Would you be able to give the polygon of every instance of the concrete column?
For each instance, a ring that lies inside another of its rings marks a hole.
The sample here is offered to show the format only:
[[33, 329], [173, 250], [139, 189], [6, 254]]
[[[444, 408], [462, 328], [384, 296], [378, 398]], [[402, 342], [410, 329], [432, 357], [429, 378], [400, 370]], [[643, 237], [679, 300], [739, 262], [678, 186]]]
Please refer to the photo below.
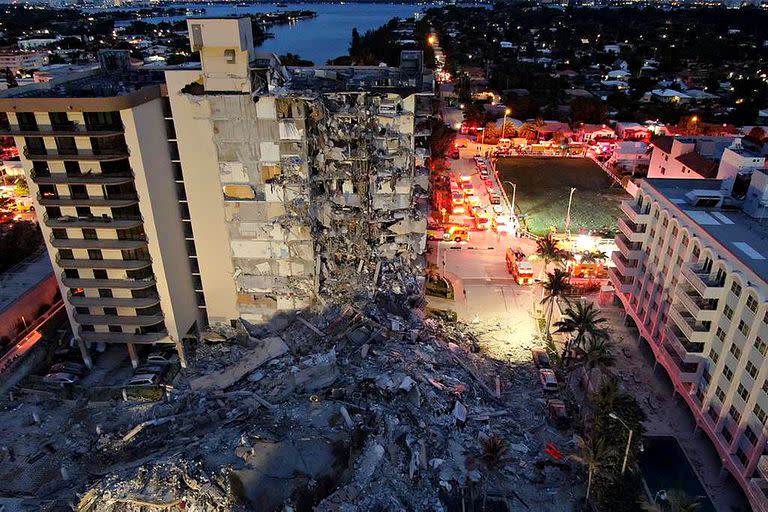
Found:
[[138, 366], [139, 362], [138, 356], [137, 354], [135, 345], [132, 343], [128, 343], [126, 344], [129, 356], [131, 360], [132, 367], [135, 368]]
[[182, 368], [187, 368], [188, 364], [186, 354], [186, 352], [183, 340], [176, 340], [175, 343], [176, 350], [179, 357], [179, 361]]
[[92, 360], [89, 353], [84, 341], [81, 339], [77, 340], [81, 355], [84, 363], [88, 369], [92, 369], [93, 365]]

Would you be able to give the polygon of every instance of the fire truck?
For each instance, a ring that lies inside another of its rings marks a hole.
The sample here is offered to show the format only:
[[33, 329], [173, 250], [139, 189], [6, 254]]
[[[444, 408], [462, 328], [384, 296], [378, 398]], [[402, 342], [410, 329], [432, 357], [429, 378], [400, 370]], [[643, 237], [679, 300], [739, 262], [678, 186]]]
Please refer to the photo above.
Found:
[[531, 263], [522, 259], [519, 254], [510, 248], [508, 248], [505, 256], [507, 270], [515, 279], [519, 285], [531, 285], [534, 281], [534, 274], [533, 267]]

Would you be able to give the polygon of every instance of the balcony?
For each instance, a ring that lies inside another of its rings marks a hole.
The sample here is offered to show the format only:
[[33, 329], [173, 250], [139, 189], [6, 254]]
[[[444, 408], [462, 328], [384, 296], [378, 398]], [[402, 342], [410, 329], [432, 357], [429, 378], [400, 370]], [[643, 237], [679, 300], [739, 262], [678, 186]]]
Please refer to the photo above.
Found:
[[94, 216], [86, 217], [81, 217], [63, 216], [55, 218], [50, 218], [46, 213], [43, 217], [45, 225], [51, 228], [78, 228], [129, 229], [142, 225], [142, 218], [124, 219], [116, 219], [109, 217], [98, 217]]
[[118, 307], [145, 308], [159, 304], [160, 300], [156, 294], [150, 297], [139, 298], [127, 297], [88, 297], [69, 294], [68, 299], [69, 303], [76, 307]]
[[156, 284], [154, 277], [139, 279], [106, 279], [84, 278], [70, 278], [62, 275], [62, 283], [65, 287], [76, 289], [80, 288], [89, 289], [126, 289], [139, 290], [148, 288]]
[[152, 333], [135, 334], [131, 333], [99, 332], [89, 332], [80, 330], [79, 337], [84, 341], [94, 343], [123, 343], [146, 344], [152, 344], [160, 342], [164, 340], [168, 337], [167, 331]]
[[623, 294], [627, 294], [631, 293], [634, 286], [634, 277], [625, 277], [620, 274], [615, 267], [609, 267], [608, 272], [609, 278], [614, 289], [622, 293]]
[[669, 310], [668, 316], [677, 326], [688, 341], [695, 343], [703, 343], [708, 340], [711, 326], [697, 321], [691, 314], [686, 311], [681, 311], [679, 305], [673, 304]]
[[619, 274], [624, 277], [636, 277], [640, 275], [639, 263], [638, 260], [628, 260], [618, 252], [612, 252], [611, 258]]
[[97, 325], [120, 325], [131, 326], [148, 327], [162, 322], [164, 318], [162, 314], [156, 315], [137, 316], [117, 315], [88, 315], [75, 313], [74, 320], [80, 324]]
[[94, 151], [90, 150], [79, 150], [75, 152], [66, 152], [64, 153], [56, 151], [30, 151], [28, 147], [24, 147], [23, 153], [26, 158], [32, 161], [113, 161], [128, 158], [129, 152], [127, 148]]
[[666, 327], [665, 334], [666, 343], [676, 350], [684, 362], [689, 363], [697, 362], [702, 360], [704, 347], [704, 343], [693, 343], [686, 340], [684, 334], [675, 326], [670, 324]]
[[627, 260], [639, 260], [643, 256], [642, 243], [638, 242], [630, 242], [628, 238], [622, 234], [618, 234], [615, 238], [615, 242], [621, 253]]
[[51, 237], [50, 242], [53, 247], [59, 249], [101, 249], [124, 250], [133, 250], [142, 248], [147, 246], [147, 242], [142, 240], [97, 239], [61, 239]]
[[716, 315], [717, 303], [717, 299], [702, 299], [696, 291], [686, 289], [682, 286], [678, 286], [675, 292], [675, 297], [691, 314], [696, 321], [707, 321], [711, 322], [715, 320]]
[[676, 372], [681, 382], [688, 383], [696, 382], [698, 363], [684, 362], [675, 349], [669, 343], [664, 343], [663, 346], [665, 350], [666, 358]]
[[147, 260], [100, 259], [68, 259], [57, 257], [56, 262], [60, 268], [69, 269], [109, 269], [132, 270], [139, 270], [151, 266], [151, 261]]
[[108, 173], [87, 173], [73, 174], [57, 173], [41, 175], [33, 171], [30, 175], [33, 181], [39, 185], [46, 184], [75, 184], [86, 185], [90, 184], [107, 185], [116, 185], [132, 183], [134, 179], [132, 172]]
[[724, 287], [724, 283], [710, 277], [709, 272], [703, 270], [702, 265], [696, 264], [691, 264], [682, 266], [682, 273], [685, 278], [703, 299], [713, 299], [720, 298]]
[[627, 238], [631, 242], [642, 242], [645, 237], [646, 224], [636, 224], [630, 220], [622, 218], [618, 220], [618, 228]]
[[757, 468], [763, 479], [768, 479], [768, 454], [763, 454], [758, 458]]
[[38, 201], [42, 206], [62, 206], [69, 207], [73, 206], [108, 207], [117, 208], [131, 206], [139, 203], [138, 196], [127, 194], [113, 195], [109, 197], [98, 196], [94, 196], [84, 198], [64, 196], [65, 197], [55, 197], [37, 195]]
[[106, 125], [89, 127], [80, 125], [74, 122], [65, 124], [42, 126], [20, 126], [16, 127], [10, 126], [4, 126], [0, 127], [0, 136], [20, 136], [42, 137], [65, 136], [98, 137], [105, 137], [121, 135], [123, 132], [123, 127], [119, 125], [115, 126], [110, 126]]
[[621, 202], [621, 209], [630, 221], [636, 224], [647, 224], [650, 219], [649, 208], [641, 211], [635, 200], [626, 200]]

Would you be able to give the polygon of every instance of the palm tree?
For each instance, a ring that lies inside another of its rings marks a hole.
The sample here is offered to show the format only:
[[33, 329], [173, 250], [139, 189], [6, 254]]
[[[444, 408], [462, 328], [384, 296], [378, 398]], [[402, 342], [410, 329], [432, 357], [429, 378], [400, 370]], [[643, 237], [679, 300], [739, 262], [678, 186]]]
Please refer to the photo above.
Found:
[[595, 338], [604, 338], [608, 336], [607, 331], [602, 325], [606, 322], [605, 318], [599, 316], [599, 310], [596, 309], [593, 303], [580, 300], [567, 308], [562, 319], [554, 324], [557, 328], [556, 332], [569, 334], [570, 336], [566, 342], [563, 354], [563, 360], [567, 361], [573, 348], [581, 348], [587, 336]]
[[542, 277], [548, 270], [548, 267], [551, 262], [558, 261], [563, 258], [563, 252], [557, 245], [557, 241], [553, 239], [553, 238], [550, 232], [544, 237], [540, 238], [536, 241], [537, 247], [537, 254], [544, 262], [544, 266], [541, 273]]
[[571, 286], [568, 282], [569, 274], [561, 269], [555, 269], [554, 272], [547, 274], [547, 280], [542, 284], [544, 293], [541, 303], [547, 305], [547, 310], [546, 333], [548, 338], [551, 338], [551, 321], [555, 303], [560, 298], [564, 298], [566, 293]]
[[640, 504], [643, 511], [648, 512], [695, 512], [700, 509], [701, 503], [696, 499], [689, 496], [683, 491], [675, 489], [667, 492], [667, 505], [663, 505], [654, 501], [650, 501], [646, 499], [642, 500]]
[[610, 411], [614, 410], [614, 405], [619, 397], [619, 391], [618, 386], [614, 380], [611, 379], [604, 382], [598, 390], [593, 395], [592, 399], [597, 409]]
[[[506, 500], [506, 494], [502, 471], [504, 467], [510, 459], [509, 454], [509, 444], [505, 438], [495, 434], [493, 434], [485, 438], [480, 438], [481, 450], [479, 455], [479, 459], [485, 470], [487, 479], [486, 484], [490, 484], [493, 481], [498, 484], [498, 488], [502, 491]], [[487, 496], [488, 485], [485, 485], [483, 495], [483, 511], [485, 507]]]
[[587, 469], [588, 479], [585, 500], [588, 501], [590, 494], [594, 475], [606, 459], [610, 453], [609, 449], [601, 438], [594, 436], [585, 437], [577, 436], [577, 443], [578, 449], [577, 453], [570, 455], [570, 458], [578, 462]]
[[583, 365], [587, 371], [597, 368], [603, 369], [607, 367], [612, 366], [615, 362], [615, 358], [610, 350], [613, 345], [608, 337], [596, 337], [589, 335], [583, 347], [575, 347], [576, 357], [580, 366]]

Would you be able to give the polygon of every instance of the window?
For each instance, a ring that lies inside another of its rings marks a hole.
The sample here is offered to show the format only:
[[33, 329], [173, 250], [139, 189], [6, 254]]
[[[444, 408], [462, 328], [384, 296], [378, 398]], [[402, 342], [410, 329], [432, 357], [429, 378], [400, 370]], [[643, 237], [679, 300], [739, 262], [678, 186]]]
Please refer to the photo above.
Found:
[[745, 437], [753, 446], [756, 445], [758, 439], [757, 436], [754, 431], [751, 427], [750, 425], [747, 425], [744, 431], [744, 435]]
[[758, 303], [758, 301], [751, 295], [750, 294], [747, 298], [746, 304], [749, 309], [754, 313], [757, 311]]
[[745, 467], [747, 466], [749, 459], [743, 449], [739, 446], [736, 451], [736, 454], [737, 458], [742, 466]]
[[762, 388], [763, 392], [765, 392], [768, 396], [768, 380], [765, 380], [763, 383]]
[[685, 233], [682, 237], [681, 242], [681, 244], [683, 247], [687, 245], [688, 241], [688, 237]]
[[737, 297], [739, 297], [741, 293], [742, 288], [740, 284], [738, 282], [734, 281], [732, 284], [731, 288], [731, 292]]
[[733, 310], [730, 306], [726, 305], [725, 305], [723, 313], [729, 320], [732, 319], [734, 311]]
[[739, 395], [745, 402], [748, 400], [749, 392], [744, 385], [740, 383], [738, 387], [737, 391]]
[[85, 228], [83, 229], [82, 230], [83, 238], [87, 240], [96, 240], [98, 239], [96, 230], [94, 229], [89, 228]]
[[721, 430], [721, 434], [722, 436], [726, 441], [729, 445], [732, 441], [732, 433], [728, 430], [728, 426], [726, 425], [725, 424]]
[[715, 394], [716, 396], [720, 402], [724, 402], [725, 398], [725, 394], [723, 390], [718, 386], [716, 389]]
[[98, 289], [99, 297], [104, 298], [111, 298], [113, 297], [113, 293], [111, 289]]
[[714, 349], [710, 349], [709, 356], [709, 358], [713, 361], [716, 365], [719, 359], [719, 355]]
[[117, 314], [117, 309], [113, 307], [104, 307], [103, 310], [105, 315], [116, 316]]
[[59, 258], [62, 259], [70, 260], [74, 259], [73, 252], [72, 250], [68, 249], [60, 249], [58, 252]]
[[95, 269], [92, 271], [95, 279], [108, 279], [108, 275], [106, 270], [104, 269]]
[[88, 249], [88, 256], [90, 260], [103, 260], [103, 258], [102, 251], [98, 249]]
[[723, 367], [723, 372], [722, 372], [725, 377], [729, 382], [732, 381], [733, 376], [733, 372], [727, 365]]
[[764, 425], [766, 420], [766, 414], [764, 410], [758, 405], [760, 404], [755, 404], [753, 411], [760, 423]]
[[718, 327], [716, 333], [717, 338], [722, 342], [723, 341], [724, 341], [726, 333], [725, 332], [722, 328]]
[[738, 411], [734, 405], [731, 405], [729, 409], [729, 414], [734, 421], [734, 422], [739, 423], [741, 419], [741, 413]]
[[738, 328], [739, 330], [745, 337], [749, 335], [749, 327], [744, 320], [740, 320], [739, 323]]
[[678, 229], [677, 226], [673, 226], [671, 233], [672, 237], [676, 237], [678, 233]]
[[745, 368], [746, 370], [753, 379], [757, 376], [758, 370], [758, 368], [750, 361], [748, 361]]
[[737, 360], [740, 358], [741, 354], [741, 349], [734, 343], [732, 343], [730, 347], [730, 351], [731, 353], [735, 358]]
[[703, 372], [702, 373], [702, 378], [704, 382], [705, 382], [708, 386], [711, 381], [711, 374], [708, 368], [704, 368]]
[[757, 336], [755, 340], [754, 345], [755, 349], [757, 349], [761, 355], [765, 356], [768, 351], [768, 344], [765, 343], [761, 338], [762, 337]]

